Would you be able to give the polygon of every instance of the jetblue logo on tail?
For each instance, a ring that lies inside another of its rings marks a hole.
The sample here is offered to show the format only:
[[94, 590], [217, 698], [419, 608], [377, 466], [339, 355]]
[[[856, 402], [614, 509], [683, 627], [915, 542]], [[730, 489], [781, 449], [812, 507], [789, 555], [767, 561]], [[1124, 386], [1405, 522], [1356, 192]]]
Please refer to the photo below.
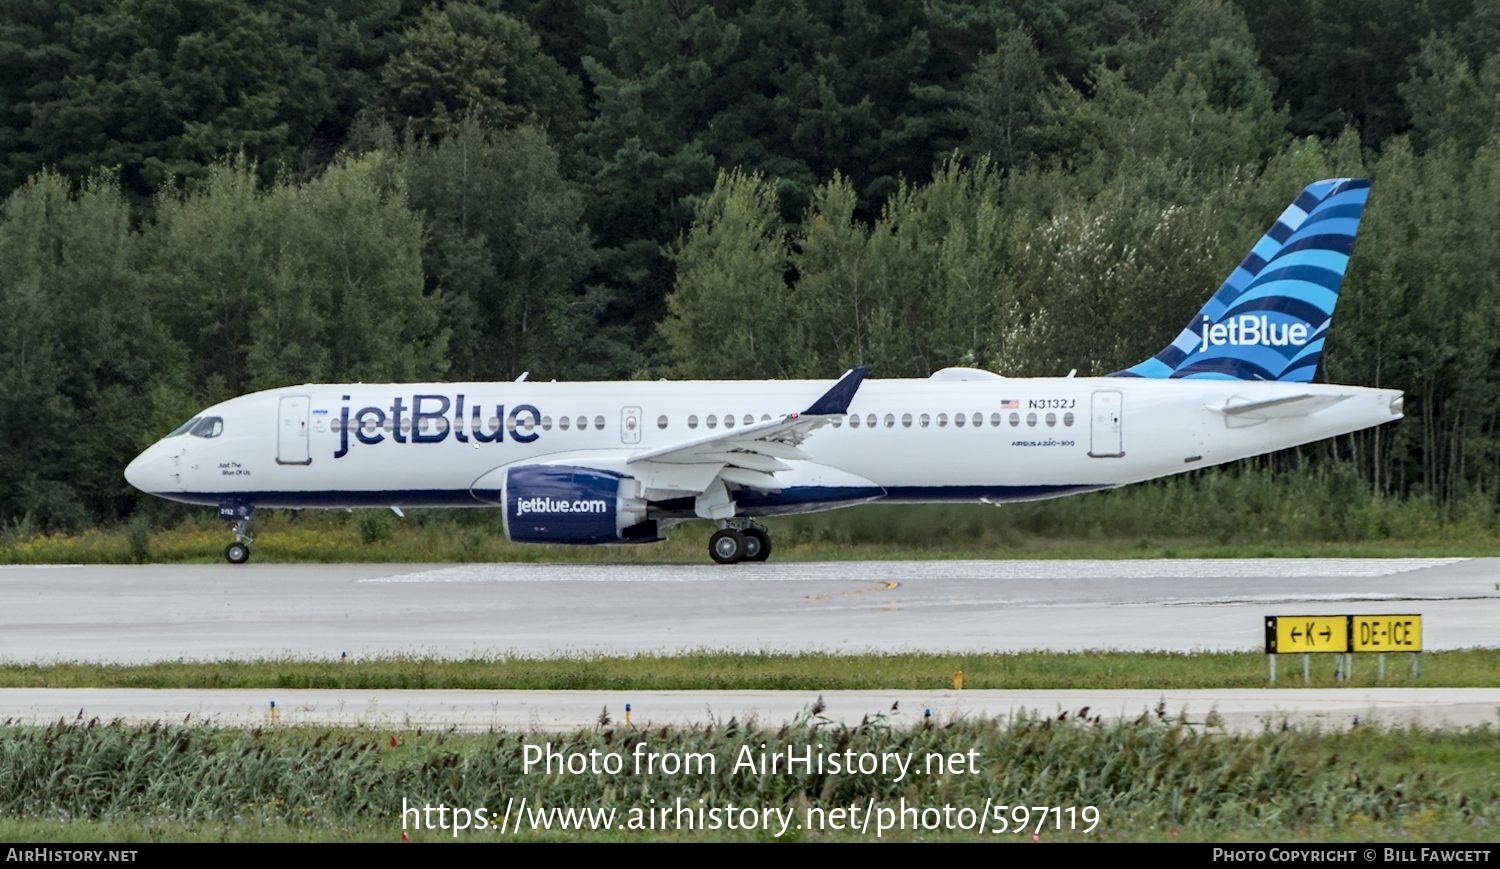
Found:
[[1202, 319], [1201, 342], [1200, 352], [1219, 346], [1243, 346], [1300, 347], [1306, 345], [1312, 332], [1306, 323], [1275, 324], [1266, 315], [1232, 317], [1221, 323], [1211, 323], [1210, 318], [1205, 314]]
[[1330, 179], [1311, 183], [1281, 215], [1216, 292], [1171, 343], [1156, 355], [1112, 376], [1156, 378], [1195, 378], [1311, 382], [1319, 363], [1351, 249], [1369, 191], [1369, 182], [1361, 179]]

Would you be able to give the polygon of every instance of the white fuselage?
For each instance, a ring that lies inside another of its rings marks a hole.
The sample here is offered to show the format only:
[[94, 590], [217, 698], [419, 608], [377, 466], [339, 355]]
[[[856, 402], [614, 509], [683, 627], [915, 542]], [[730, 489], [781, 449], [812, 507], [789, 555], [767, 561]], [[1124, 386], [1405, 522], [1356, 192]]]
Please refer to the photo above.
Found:
[[[658, 382], [349, 384], [285, 387], [232, 399], [204, 411], [202, 417], [223, 419], [217, 436], [175, 435], [155, 443], [132, 464], [126, 475], [138, 488], [166, 498], [197, 504], [263, 507], [495, 506], [507, 467], [557, 461], [630, 473], [629, 458], [745, 425], [796, 413], [828, 388], [829, 381]], [[993, 377], [866, 380], [844, 414], [815, 430], [799, 448], [805, 458], [787, 460], [773, 490], [729, 486], [739, 517], [808, 512], [876, 500], [901, 502], [1030, 500], [1118, 486], [1248, 457], [1377, 425], [1401, 417], [1400, 391], [1323, 384], [1123, 378], [1003, 378]], [[642, 489], [653, 515], [668, 521], [693, 516], [692, 506], [674, 501], [672, 475], [686, 470], [665, 468]], [[1225, 414], [1226, 407], [1300, 397], [1326, 400], [1313, 412]]]

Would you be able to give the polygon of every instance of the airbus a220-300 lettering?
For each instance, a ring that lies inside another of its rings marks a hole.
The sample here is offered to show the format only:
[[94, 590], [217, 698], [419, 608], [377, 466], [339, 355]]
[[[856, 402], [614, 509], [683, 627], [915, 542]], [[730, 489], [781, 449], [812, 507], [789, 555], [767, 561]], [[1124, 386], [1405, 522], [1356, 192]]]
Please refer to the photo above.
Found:
[[1403, 416], [1400, 391], [1313, 383], [1369, 187], [1364, 179], [1331, 179], [1308, 185], [1169, 347], [1137, 365], [1104, 377], [1007, 378], [977, 369], [949, 368], [924, 379], [872, 379], [858, 367], [834, 381], [541, 382], [301, 385], [258, 392], [211, 406], [142, 453], [125, 471], [131, 485], [159, 497], [217, 508], [235, 527], [227, 559], [238, 564], [250, 558], [249, 522], [256, 508], [498, 507], [509, 539], [531, 543], [614, 544], [656, 542], [672, 524], [700, 518], [716, 523], [708, 553], [718, 563], [766, 560], [773, 546], [761, 519], [871, 503], [976, 502], [999, 504], [1097, 491], [1249, 457], [1382, 424]]

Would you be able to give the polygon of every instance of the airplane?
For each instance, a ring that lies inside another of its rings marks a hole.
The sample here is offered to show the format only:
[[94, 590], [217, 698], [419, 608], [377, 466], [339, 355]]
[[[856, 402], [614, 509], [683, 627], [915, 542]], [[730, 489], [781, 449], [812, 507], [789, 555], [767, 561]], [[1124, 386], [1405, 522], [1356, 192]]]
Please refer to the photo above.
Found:
[[1369, 187], [1368, 180], [1339, 178], [1309, 184], [1170, 345], [1146, 361], [1104, 377], [1012, 378], [974, 368], [946, 368], [925, 379], [867, 379], [867, 368], [853, 368], [836, 381], [529, 382], [300, 385], [257, 392], [210, 406], [140, 454], [124, 471], [130, 485], [160, 498], [217, 508], [234, 525], [224, 557], [237, 565], [250, 559], [250, 523], [257, 508], [360, 508], [463, 507], [500, 509], [504, 533], [513, 541], [565, 545], [658, 542], [669, 525], [698, 518], [714, 521], [708, 555], [719, 564], [766, 561], [773, 543], [761, 519], [872, 503], [979, 502], [998, 505], [1096, 491], [1233, 461], [1386, 423], [1403, 416], [1403, 394], [1397, 390], [1313, 383]]

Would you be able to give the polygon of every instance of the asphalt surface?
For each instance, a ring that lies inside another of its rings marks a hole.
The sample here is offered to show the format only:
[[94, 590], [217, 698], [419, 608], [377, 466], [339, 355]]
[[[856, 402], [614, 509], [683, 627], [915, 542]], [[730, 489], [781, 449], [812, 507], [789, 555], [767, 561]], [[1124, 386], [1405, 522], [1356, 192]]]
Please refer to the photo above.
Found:
[[1419, 613], [1425, 616], [1424, 642], [1427, 650], [1500, 645], [1500, 559], [1433, 559], [1328, 559], [841, 562], [647, 566], [500, 564], [450, 565], [212, 565], [0, 567], [0, 660], [30, 662], [69, 660], [124, 662], [283, 657], [311, 659], [397, 654], [456, 657], [516, 654], [543, 656], [583, 653], [676, 652], [701, 649], [753, 651], [985, 651], [1110, 649], [1187, 651], [1259, 649], [1264, 615]]

